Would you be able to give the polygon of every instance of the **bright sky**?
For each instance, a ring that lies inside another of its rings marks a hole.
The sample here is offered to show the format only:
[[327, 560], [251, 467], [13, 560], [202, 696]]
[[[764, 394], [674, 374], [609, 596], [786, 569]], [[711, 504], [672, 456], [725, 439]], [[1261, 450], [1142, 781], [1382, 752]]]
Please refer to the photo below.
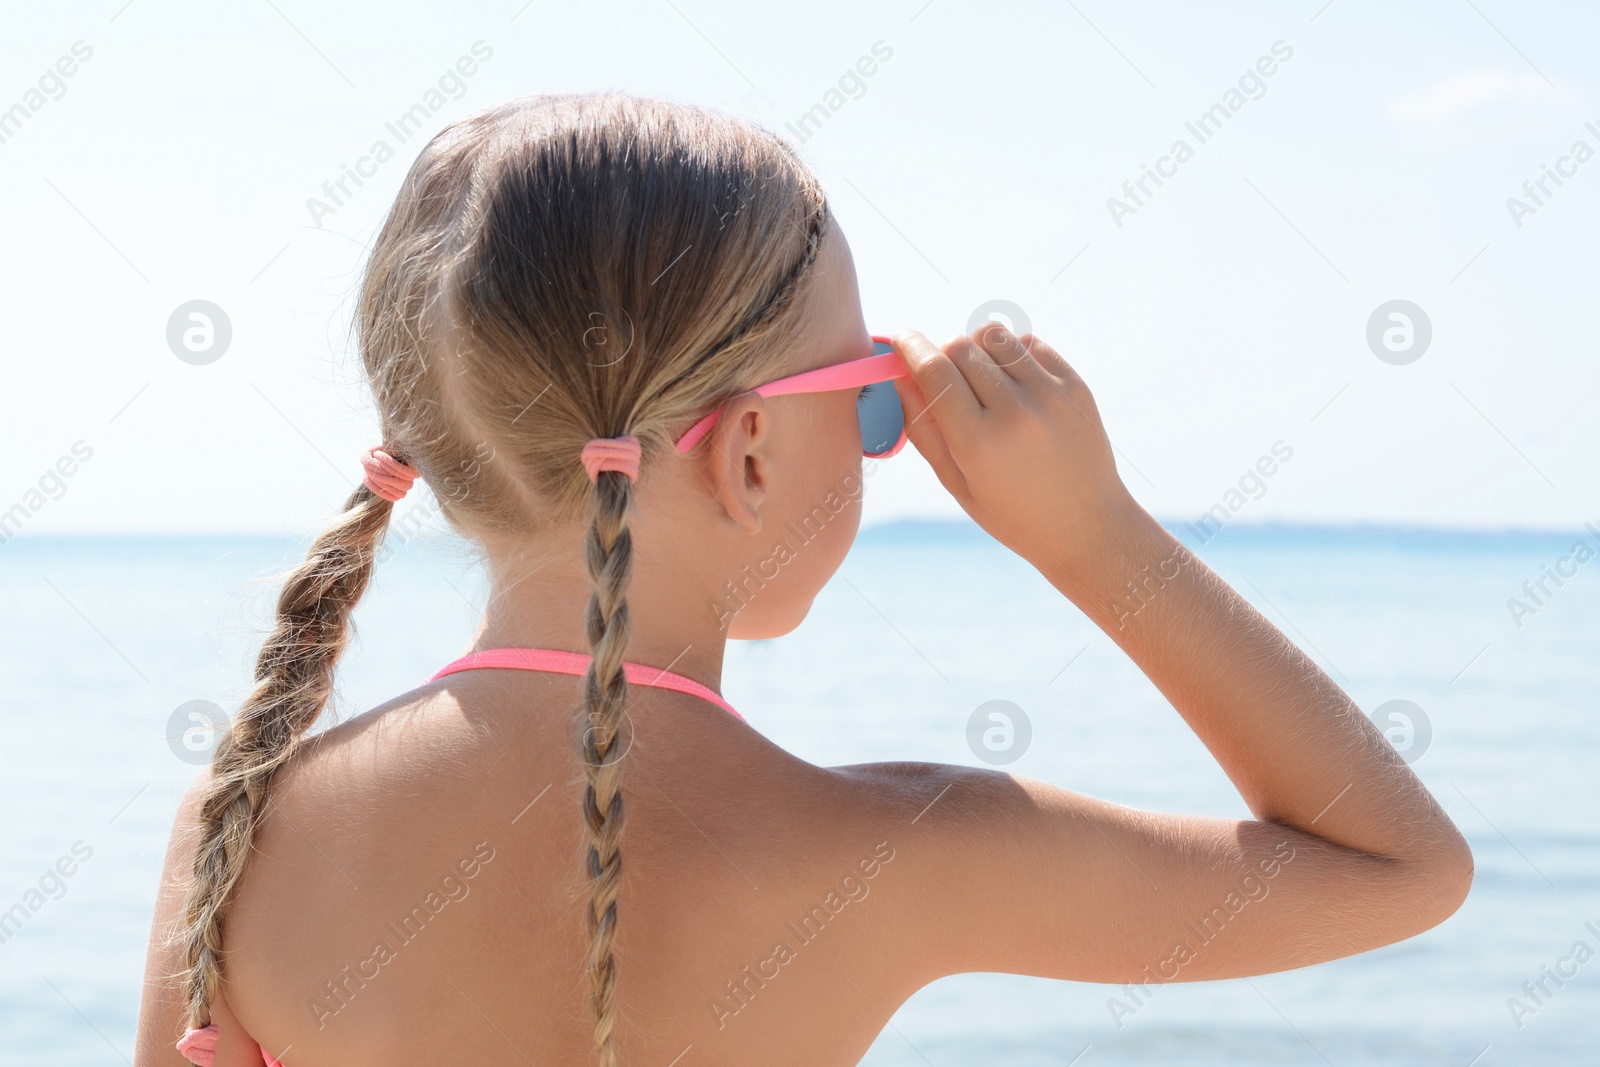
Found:
[[[1185, 521], [1222, 502], [1238, 523], [1272, 520], [1572, 528], [1600, 517], [1600, 468], [1594, 457], [1596, 255], [1600, 128], [1592, 50], [1600, 15], [1585, 5], [1469, 0], [1391, 6], [1356, 0], [1210, 5], [920, 1], [792, 6], [686, 0], [587, 5], [552, 3], [325, 5], [289, 0], [233, 5], [115, 1], [16, 7], [0, 40], [0, 190], [6, 237], [0, 258], [8, 334], [0, 457], [0, 509], [26, 508], [25, 532], [314, 531], [353, 485], [377, 426], [348, 335], [363, 251], [419, 145], [448, 121], [499, 99], [542, 91], [618, 88], [722, 107], [784, 132], [818, 103], [829, 115], [803, 142], [854, 248], [870, 327], [883, 333], [906, 325], [946, 341], [989, 301], [1009, 301], [1078, 367], [1096, 394], [1132, 492], [1158, 517]], [[866, 522], [960, 513], [910, 447], [869, 481]], [[213, 363], [184, 362], [168, 343], [169, 319], [197, 299], [222, 309], [232, 337]], [[315, 218], [307, 202], [358, 165], [368, 173], [336, 209]], [[425, 129], [402, 143], [385, 125], [418, 103], [438, 106]], [[1394, 300], [1421, 310], [1397, 319], [1375, 313]], [[395, 158], [361, 164], [381, 139]]]

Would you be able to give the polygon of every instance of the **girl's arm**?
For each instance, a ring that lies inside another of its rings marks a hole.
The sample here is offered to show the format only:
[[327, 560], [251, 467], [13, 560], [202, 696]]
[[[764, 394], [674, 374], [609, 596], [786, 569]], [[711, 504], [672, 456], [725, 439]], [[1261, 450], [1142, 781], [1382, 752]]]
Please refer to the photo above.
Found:
[[1033, 564], [1130, 655], [1211, 751], [1257, 818], [1245, 821], [1141, 812], [1001, 773], [922, 765], [879, 765], [841, 770], [857, 783], [871, 783], [896, 813], [944, 793], [902, 836], [907, 869], [924, 863], [929, 886], [914, 906], [937, 925], [937, 941], [918, 923], [927, 976], [966, 970], [1001, 970], [1097, 981], [1172, 981], [1263, 973], [1346, 955], [1412, 936], [1444, 920], [1459, 907], [1472, 881], [1471, 851], [1434, 798], [1349, 697], [1300, 650], [1132, 500], [1118, 475], [1089, 389], [1060, 355], [1030, 334], [1019, 340], [993, 324], [940, 350], [915, 332], [896, 340], [915, 382], [903, 387], [912, 441], [974, 520]]
[[181, 932], [186, 888], [190, 881], [195, 852], [193, 832], [205, 783], [210, 779], [207, 771], [187, 790], [177, 812], [168, 844], [152, 920], [134, 1056], [134, 1067], [191, 1067], [173, 1045], [185, 1029], [186, 1011], [182, 981], [183, 957], [178, 936]]
[[1348, 695], [1278, 629], [1135, 503], [1089, 559], [1047, 565], [1040, 570], [1124, 650], [1164, 694], [1215, 757], [1258, 819], [1291, 827], [1348, 850], [1401, 865], [1415, 865], [1464, 897], [1473, 865], [1465, 840], [1428, 790]]

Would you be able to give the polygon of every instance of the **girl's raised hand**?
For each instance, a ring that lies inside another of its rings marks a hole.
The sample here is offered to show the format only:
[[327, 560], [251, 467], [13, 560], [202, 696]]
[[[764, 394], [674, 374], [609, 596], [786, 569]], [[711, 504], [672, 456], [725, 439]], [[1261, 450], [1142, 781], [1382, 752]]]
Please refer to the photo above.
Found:
[[983, 529], [1041, 570], [1075, 567], [1103, 539], [1112, 535], [1133, 502], [1116, 469], [1112, 451], [1094, 400], [1085, 382], [1058, 352], [1029, 332], [1020, 338], [996, 321], [938, 347], [917, 331], [899, 331], [891, 338], [913, 376], [899, 381], [909, 440], [929, 462], [943, 485]]

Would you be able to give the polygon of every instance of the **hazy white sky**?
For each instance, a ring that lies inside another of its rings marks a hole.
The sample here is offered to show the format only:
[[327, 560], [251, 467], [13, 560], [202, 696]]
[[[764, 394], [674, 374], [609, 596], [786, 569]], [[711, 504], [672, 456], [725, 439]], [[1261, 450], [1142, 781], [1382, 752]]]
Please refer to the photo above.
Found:
[[[540, 91], [619, 88], [723, 107], [785, 132], [814, 104], [837, 107], [803, 142], [854, 248], [870, 327], [950, 338], [986, 301], [1008, 300], [1076, 364], [1096, 393], [1132, 492], [1160, 518], [1187, 520], [1224, 501], [1238, 522], [1281, 520], [1569, 527], [1600, 518], [1600, 465], [1595, 464], [1594, 240], [1600, 177], [1592, 7], [1481, 0], [1392, 5], [1346, 0], [1227, 5], [988, 2], [823, 3], [806, 7], [681, 0], [586, 5], [531, 3], [320, 5], [294, 0], [229, 5], [116, 0], [15, 8], [0, 39], [0, 192], [6, 235], [0, 268], [6, 311], [0, 509], [27, 508], [24, 535], [71, 531], [311, 531], [356, 483], [359, 453], [378, 432], [347, 328], [362, 253], [418, 147], [447, 121], [499, 99]], [[960, 513], [910, 447], [869, 481], [866, 521]], [[178, 359], [167, 341], [173, 312], [196, 299], [221, 307], [233, 334], [222, 357], [201, 366]], [[1407, 323], [1380, 316], [1378, 355], [1367, 339], [1374, 311], [1398, 299], [1422, 309], [1432, 340], [1396, 354]], [[403, 142], [385, 125], [420, 102], [435, 112], [425, 129]], [[366, 173], [338, 205], [311, 206], [348, 168]], [[395, 157], [362, 161], [382, 139]], [[868, 78], [850, 73], [863, 56], [877, 64]]]

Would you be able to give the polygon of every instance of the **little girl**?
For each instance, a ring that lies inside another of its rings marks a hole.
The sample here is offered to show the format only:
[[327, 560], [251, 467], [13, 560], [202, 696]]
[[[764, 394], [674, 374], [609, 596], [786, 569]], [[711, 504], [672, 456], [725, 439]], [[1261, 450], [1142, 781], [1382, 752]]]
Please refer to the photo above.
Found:
[[[360, 486], [285, 583], [250, 694], [178, 811], [154, 921], [137, 1051], [139, 1065], [343, 1067], [458, 1064], [853, 1065], [908, 996], [944, 975], [983, 970], [1116, 984], [1221, 979], [1306, 966], [1409, 938], [1452, 915], [1472, 883], [1471, 852], [1432, 796], [1338, 685], [1135, 503], [1119, 478], [1092, 394], [1064, 357], [1042, 340], [992, 325], [938, 347], [916, 331], [875, 339], [864, 322], [850, 251], [816, 180], [783, 140], [749, 123], [703, 108], [605, 93], [522, 98], [461, 119], [434, 137], [413, 165], [370, 253], [359, 301], [360, 348], [383, 425]], [[1147, 813], [993, 770], [915, 763], [815, 767], [771, 744], [719, 695], [725, 642], [791, 632], [846, 555], [859, 523], [862, 456], [890, 457], [909, 440], [975, 522], [1034, 566], [1138, 663], [1221, 764], [1256, 817], [1252, 820]], [[421, 477], [455, 530], [482, 546], [493, 594], [468, 652], [418, 688], [311, 737], [395, 504]], [[797, 550], [774, 549], [807, 521], [819, 532]]]

